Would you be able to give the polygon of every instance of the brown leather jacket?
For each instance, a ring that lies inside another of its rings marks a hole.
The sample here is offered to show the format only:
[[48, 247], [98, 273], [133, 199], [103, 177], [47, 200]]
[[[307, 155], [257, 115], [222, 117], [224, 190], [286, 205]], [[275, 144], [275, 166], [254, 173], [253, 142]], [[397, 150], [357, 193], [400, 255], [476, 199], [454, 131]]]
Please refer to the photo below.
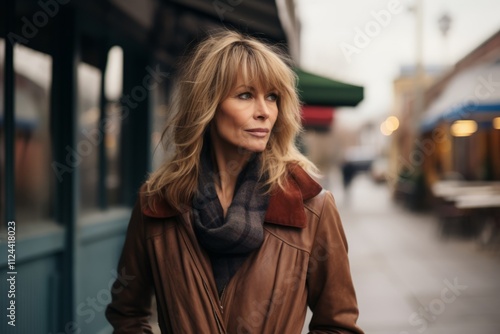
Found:
[[180, 213], [173, 210], [166, 204], [156, 206], [154, 212], [145, 206], [137, 204], [132, 213], [118, 270], [122, 277], [115, 282], [112, 289], [113, 298], [106, 311], [107, 318], [114, 328], [114, 333], [152, 333], [148, 323], [150, 314], [152, 292], [156, 294], [159, 324], [163, 333], [260, 333], [301, 333], [308, 305], [312, 309], [313, 316], [309, 326], [311, 333], [364, 333], [357, 326], [358, 309], [347, 257], [347, 244], [339, 216], [331, 193], [323, 190], [305, 171], [298, 167], [291, 170], [286, 191], [277, 191], [271, 198], [265, 221], [265, 235], [263, 245], [250, 256], [230, 281], [219, 299], [209, 258], [198, 242], [191, 226], [189, 210]]

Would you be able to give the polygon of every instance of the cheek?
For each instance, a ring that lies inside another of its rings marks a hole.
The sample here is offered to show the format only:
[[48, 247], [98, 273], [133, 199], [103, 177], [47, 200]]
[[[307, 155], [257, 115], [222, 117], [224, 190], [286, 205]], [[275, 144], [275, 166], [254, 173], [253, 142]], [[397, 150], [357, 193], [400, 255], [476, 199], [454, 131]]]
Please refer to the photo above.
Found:
[[245, 125], [248, 121], [247, 114], [246, 116], [245, 110], [242, 106], [237, 103], [229, 103], [227, 102], [222, 104], [216, 115], [219, 124], [225, 127], [230, 127], [234, 130]]
[[235, 140], [235, 138], [239, 136], [240, 132], [244, 127], [245, 124], [248, 120], [232, 110], [230, 112], [221, 109], [215, 117], [215, 124], [217, 131], [221, 136], [227, 140]]
[[222, 115], [221, 120], [219, 123], [220, 130], [225, 132], [227, 133], [231, 133], [236, 134], [240, 130], [244, 129], [246, 124], [248, 123], [248, 119], [239, 115], [229, 114], [225, 114], [227, 115]]

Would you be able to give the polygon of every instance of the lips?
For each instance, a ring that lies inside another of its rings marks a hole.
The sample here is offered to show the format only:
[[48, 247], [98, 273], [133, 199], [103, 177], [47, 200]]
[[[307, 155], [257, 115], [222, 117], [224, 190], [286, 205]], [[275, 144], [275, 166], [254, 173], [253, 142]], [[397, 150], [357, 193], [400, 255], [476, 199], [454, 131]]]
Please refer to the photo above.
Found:
[[267, 136], [267, 135], [269, 132], [269, 130], [265, 128], [256, 128], [252, 129], [244, 130], [253, 136], [261, 138]]

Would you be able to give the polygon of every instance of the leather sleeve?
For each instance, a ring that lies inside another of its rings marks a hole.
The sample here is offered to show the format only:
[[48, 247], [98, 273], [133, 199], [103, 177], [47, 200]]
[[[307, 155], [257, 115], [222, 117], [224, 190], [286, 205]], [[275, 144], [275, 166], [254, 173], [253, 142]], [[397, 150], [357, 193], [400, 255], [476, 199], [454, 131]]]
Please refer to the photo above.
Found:
[[127, 231], [126, 238], [118, 266], [117, 274], [118, 276], [111, 289], [112, 300], [106, 310], [106, 317], [114, 329], [113, 333], [120, 334], [124, 334], [153, 333], [149, 324], [149, 320], [151, 315], [151, 307], [153, 288], [151, 270], [145, 244], [145, 237], [143, 219], [139, 199], [132, 212]]
[[320, 214], [318, 226], [315, 235], [309, 262], [307, 279], [308, 291], [308, 304], [313, 313], [309, 327], [310, 333], [351, 333], [362, 334], [363, 332], [356, 324], [358, 316], [358, 307], [350, 271], [347, 253], [348, 248], [346, 239], [338, 212], [331, 192], [325, 192], [324, 197], [324, 203]]

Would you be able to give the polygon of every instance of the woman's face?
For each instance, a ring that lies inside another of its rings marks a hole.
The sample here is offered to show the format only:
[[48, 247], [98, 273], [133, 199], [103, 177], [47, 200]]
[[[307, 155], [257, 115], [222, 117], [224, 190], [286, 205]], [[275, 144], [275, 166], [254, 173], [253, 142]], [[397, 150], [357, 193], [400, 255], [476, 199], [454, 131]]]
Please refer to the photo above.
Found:
[[277, 103], [278, 95], [277, 91], [273, 90], [268, 91], [262, 88], [262, 85], [254, 86], [245, 84], [240, 76], [235, 85], [231, 90], [227, 98], [222, 101], [215, 115], [212, 125], [213, 133], [212, 138], [215, 146], [218, 145], [227, 149], [242, 149], [252, 152], [261, 152], [265, 150], [267, 144], [278, 114], [278, 107]]

